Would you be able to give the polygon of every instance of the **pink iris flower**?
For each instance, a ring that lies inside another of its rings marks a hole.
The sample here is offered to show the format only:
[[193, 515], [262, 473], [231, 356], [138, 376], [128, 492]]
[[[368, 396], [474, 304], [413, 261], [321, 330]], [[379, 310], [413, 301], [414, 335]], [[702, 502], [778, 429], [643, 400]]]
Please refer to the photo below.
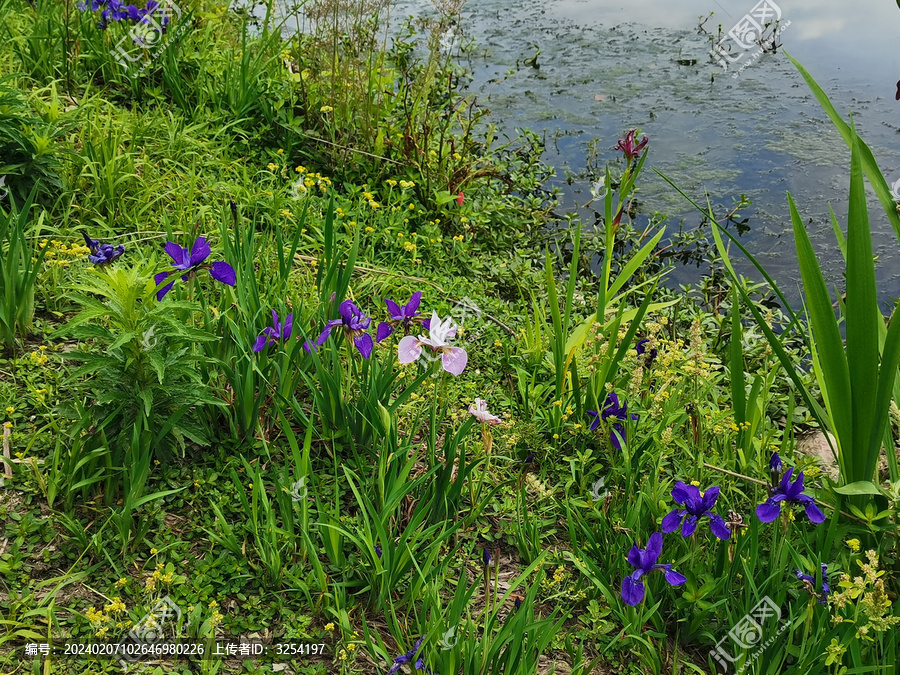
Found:
[[461, 374], [467, 364], [467, 353], [463, 348], [449, 346], [448, 340], [456, 337], [456, 327], [451, 316], [442, 322], [434, 310], [429, 325], [429, 337], [422, 337], [407, 336], [400, 340], [398, 347], [398, 357], [401, 364], [405, 365], [416, 361], [422, 354], [422, 345], [428, 346], [434, 353], [441, 353], [442, 365], [443, 369], [455, 376]]

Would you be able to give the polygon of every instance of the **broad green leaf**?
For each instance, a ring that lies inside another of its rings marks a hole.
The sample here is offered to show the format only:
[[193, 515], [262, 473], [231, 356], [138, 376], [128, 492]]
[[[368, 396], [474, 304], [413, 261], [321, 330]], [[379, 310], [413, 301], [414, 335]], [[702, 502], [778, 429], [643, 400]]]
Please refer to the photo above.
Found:
[[664, 225], [657, 234], [632, 257], [622, 269], [615, 281], [609, 288], [607, 292], [608, 297], [614, 295], [631, 277], [638, 268], [653, 251], [665, 232]]
[[137, 508], [148, 502], [179, 492], [187, 488], [185, 485], [184, 487], [173, 489], [156, 492], [149, 495], [145, 495], [134, 502], [133, 508]]
[[877, 413], [870, 429], [870, 437], [866, 445], [868, 461], [865, 468], [866, 474], [869, 478], [873, 477], [882, 444], [882, 438], [881, 434], [886, 428], [892, 394], [897, 379], [896, 375], [900, 361], [900, 317], [895, 309], [892, 314], [881, 357], [881, 367], [878, 377], [877, 390], [874, 399], [874, 408]]
[[846, 355], [831, 300], [820, 268], [807, 233], [792, 197], [788, 193], [788, 199], [794, 233], [799, 265], [804, 287], [813, 334], [817, 344], [819, 356], [832, 405], [833, 423], [842, 448], [846, 451], [848, 441], [853, 438], [853, 423], [850, 379]]
[[[856, 136], [854, 128], [852, 142], [847, 245], [846, 292], [846, 359], [850, 381], [849, 398], [840, 397], [833, 402], [838, 406], [849, 405], [852, 411], [852, 443], [849, 460], [844, 462], [845, 469], [850, 468], [844, 478], [848, 480], [866, 480], [871, 478], [881, 441], [886, 416], [881, 416], [881, 424], [877, 429], [873, 426], [878, 412], [875, 407], [876, 386], [878, 379], [878, 306], [871, 234], [869, 226], [865, 191]], [[876, 455], [870, 460], [868, 442], [873, 431], [877, 437]], [[823, 364], [827, 378], [829, 368], [836, 367], [836, 363]], [[845, 454], [848, 447], [842, 443]]]
[[864, 480], [855, 482], [839, 487], [833, 488], [836, 493], [849, 496], [864, 495], [880, 495], [884, 492], [871, 481]]

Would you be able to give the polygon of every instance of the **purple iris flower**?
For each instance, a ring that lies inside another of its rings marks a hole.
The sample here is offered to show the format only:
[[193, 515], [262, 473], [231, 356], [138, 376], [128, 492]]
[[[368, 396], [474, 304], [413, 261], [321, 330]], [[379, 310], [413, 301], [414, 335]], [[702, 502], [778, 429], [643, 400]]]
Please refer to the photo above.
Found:
[[624, 140], [620, 139], [615, 149], [622, 151], [630, 162], [639, 156], [641, 151], [648, 142], [647, 136], [644, 136], [641, 142], [635, 144], [635, 136], [637, 129], [632, 129], [627, 132]]
[[[160, 4], [157, 0], [148, 0], [144, 9], [140, 10], [141, 18], [141, 22], [149, 24], [153, 22], [152, 19], [148, 19], [147, 17], [153, 14], [159, 8]], [[161, 12], [159, 23], [165, 28], [169, 22], [169, 17], [165, 12]]]
[[340, 318], [328, 322], [325, 328], [316, 341], [314, 346], [307, 341], [304, 345], [304, 349], [308, 352], [318, 346], [322, 346], [329, 336], [333, 328], [338, 327], [343, 330], [345, 337], [352, 340], [357, 349], [364, 358], [368, 359], [371, 355], [374, 345], [371, 335], [364, 331], [371, 325], [371, 318], [367, 317], [351, 300], [347, 299], [341, 303], [338, 309]]
[[87, 247], [92, 251], [88, 256], [89, 261], [95, 264], [102, 266], [106, 265], [112, 262], [124, 253], [124, 246], [120, 245], [114, 248], [111, 244], [102, 244], [100, 241], [91, 239], [85, 230], [80, 230]]
[[627, 557], [628, 563], [637, 569], [622, 581], [621, 596], [624, 602], [630, 606], [635, 606], [641, 603], [645, 594], [645, 587], [642, 577], [656, 569], [663, 569], [666, 581], [673, 586], [678, 586], [687, 582], [685, 577], [671, 569], [672, 564], [656, 564], [662, 550], [662, 534], [657, 532], [650, 536], [646, 549], [639, 549], [635, 543], [630, 550]]
[[[596, 430], [599, 426], [601, 419], [605, 420], [611, 417], [624, 421], [627, 417], [627, 402], [620, 403], [618, 397], [615, 393], [611, 392], [607, 395], [603, 410], [599, 416], [597, 411], [585, 411], [594, 418], [590, 426], [590, 430]], [[622, 440], [625, 436], [625, 430], [622, 422], [616, 422], [612, 425], [614, 430], [610, 434], [610, 438], [615, 449], [622, 450]], [[635, 414], [631, 414], [631, 420], [636, 421], [640, 418]]]
[[280, 340], [285, 341], [289, 339], [292, 332], [293, 312], [287, 316], [283, 325], [280, 323], [278, 315], [276, 311], [272, 309], [272, 326], [264, 329], [263, 334], [258, 337], [251, 349], [255, 352], [260, 352], [270, 343], [276, 343]]
[[710, 526], [714, 535], [721, 540], [729, 540], [730, 532], [722, 517], [712, 511], [721, 489], [717, 486], [712, 486], [702, 495], [698, 487], [678, 481], [672, 492], [672, 496], [676, 503], [682, 505], [684, 509], [673, 509], [662, 521], [661, 528], [664, 533], [670, 533], [681, 527], [682, 537], [689, 537], [695, 532], [699, 519], [705, 516], [710, 518]]
[[769, 469], [773, 486], [778, 484], [783, 470], [782, 460], [777, 452], [773, 452], [772, 456], [769, 463]]
[[780, 514], [782, 501], [804, 506], [806, 515], [812, 523], [818, 524], [824, 522], [825, 516], [815, 503], [813, 498], [803, 493], [804, 489], [804, 473], [800, 472], [796, 480], [792, 485], [791, 480], [794, 469], [790, 467], [781, 479], [780, 485], [770, 489], [770, 497], [756, 508], [756, 514], [760, 521], [767, 523], [774, 521]]
[[382, 558], [382, 553], [383, 555], [380, 545], [376, 544], [374, 546], [374, 550], [376, 554], [379, 559]]
[[483, 566], [486, 567], [490, 565], [492, 559], [489, 551], [487, 548], [483, 548], [482, 558]]
[[127, 18], [134, 22], [138, 22], [142, 17], [139, 9], [134, 5], [126, 5], [122, 7], [123, 18]]
[[[174, 269], [186, 272], [181, 277], [185, 282], [200, 270], [209, 269], [211, 276], [216, 280], [230, 286], [236, 286], [236, 274], [234, 270], [228, 263], [221, 261], [214, 262], [210, 264], [204, 262], [211, 254], [210, 246], [204, 237], [200, 236], [194, 243], [190, 251], [173, 242], [166, 242], [165, 250], [172, 260]], [[157, 286], [171, 276], [178, 273], [170, 271], [157, 274], [153, 277]], [[174, 280], [161, 288], [157, 293], [157, 299], [161, 300], [171, 289], [175, 282]]]
[[406, 653], [395, 658], [394, 663], [386, 675], [395, 675], [400, 671], [401, 665], [411, 663], [415, 658], [414, 666], [415, 670], [423, 670], [427, 673], [432, 673], [433, 671], [426, 667], [422, 658], [416, 659], [416, 655], [426, 635], [422, 635], [411, 650]]
[[89, 9], [86, 0], [82, 0], [84, 1], [78, 3], [77, 8], [81, 11], [90, 11], [92, 12], [98, 10], [101, 6], [105, 4], [106, 0], [91, 0], [90, 4]]
[[815, 578], [810, 575], [804, 574], [799, 570], [795, 570], [795, 574], [798, 580], [805, 582], [805, 586], [810, 593], [819, 597], [818, 604], [827, 604], [827, 597], [830, 592], [830, 587], [828, 583], [827, 570], [827, 564], [821, 563], [822, 577], [822, 589], [821, 593], [816, 593], [815, 589], [816, 583]]
[[413, 324], [418, 323], [422, 324], [427, 331], [430, 319], [417, 318], [422, 292], [418, 291], [413, 294], [406, 305], [401, 306], [389, 299], [384, 299], [391, 317], [389, 321], [380, 323], [377, 328], [376, 337], [376, 342], [380, 343], [394, 332], [396, 326], [402, 325], [406, 335], [408, 335]]

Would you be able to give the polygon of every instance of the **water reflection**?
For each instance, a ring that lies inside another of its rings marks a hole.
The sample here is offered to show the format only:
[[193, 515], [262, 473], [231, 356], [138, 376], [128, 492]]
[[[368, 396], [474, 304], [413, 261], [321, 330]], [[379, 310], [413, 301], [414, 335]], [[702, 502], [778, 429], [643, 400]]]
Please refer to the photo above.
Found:
[[[783, 286], [789, 298], [798, 299], [798, 277], [785, 193], [792, 191], [829, 279], [839, 283], [843, 264], [832, 235], [828, 207], [830, 201], [840, 221], [846, 221], [849, 153], [797, 71], [781, 53], [760, 55], [736, 78], [712, 62], [708, 54], [713, 42], [697, 30], [699, 17], [715, 12], [705, 25], [708, 32], [728, 31], [756, 2], [703, 0], [565, 1], [551, 4], [489, 0], [465, 5], [463, 28], [487, 54], [468, 62], [475, 76], [469, 88], [494, 113], [492, 121], [509, 130], [523, 125], [548, 134], [547, 160], [558, 168], [555, 184], [564, 190], [564, 208], [574, 210], [588, 201], [591, 172], [586, 169], [593, 138], [602, 161], [615, 161], [615, 143], [631, 126], [640, 126], [652, 140], [649, 162], [703, 204], [707, 193], [723, 213], [731, 208], [733, 198], [744, 192], [755, 203], [744, 212], [752, 227], [748, 246]], [[778, 41], [809, 69], [840, 112], [853, 111], [858, 130], [871, 147], [889, 182], [900, 178], [900, 105], [894, 99], [900, 64], [894, 38], [900, 31], [900, 12], [894, 3], [867, 1], [848, 6], [843, 1], [781, 0], [782, 21], [791, 20]], [[869, 208], [880, 264], [878, 279], [882, 297], [900, 296], [900, 246], [873, 194]], [[672, 228], [684, 217], [686, 226], [701, 219], [660, 177], [647, 170], [642, 187], [644, 208], [672, 215]], [[522, 66], [540, 47], [539, 69]], [[681, 270], [675, 280], [685, 282], [696, 279], [695, 271]], [[427, 13], [429, 2], [407, 3]], [[594, 214], [582, 211], [588, 222]]]
[[[474, 78], [467, 88], [493, 113], [492, 122], [511, 133], [524, 125], [547, 135], [546, 160], [558, 168], [554, 185], [563, 189], [563, 210], [577, 210], [589, 200], [589, 186], [605, 162], [619, 160], [613, 148], [627, 129], [638, 125], [651, 139], [648, 166], [661, 171], [702, 204], [708, 198], [724, 213], [742, 192], [755, 202], [742, 213], [751, 219], [747, 244], [793, 299], [798, 298], [798, 276], [785, 192], [793, 193], [829, 280], [839, 284], [843, 265], [830, 227], [829, 202], [842, 223], [846, 219], [850, 153], [797, 72], [782, 53], [760, 55], [735, 78], [735, 67], [726, 72], [710, 59], [711, 37], [698, 30], [699, 17], [716, 12], [705, 24], [706, 31], [727, 33], [756, 4], [756, 0], [569, 0], [539, 4], [528, 0], [473, 0], [464, 7], [459, 32], [477, 40], [478, 52], [464, 59]], [[900, 64], [894, 36], [900, 34], [900, 9], [892, 2], [865, 0], [850, 5], [842, 0], [775, 0], [789, 24], [778, 41], [813, 74], [843, 115], [852, 110], [859, 134], [869, 143], [890, 184], [900, 177], [900, 103], [894, 100]], [[900, 296], [900, 246], [871, 190], [870, 215], [879, 262], [878, 279], [881, 297]], [[646, 169], [640, 191], [646, 218], [653, 211], [670, 214], [673, 230], [683, 218], [687, 228], [701, 217], [653, 171]], [[402, 0], [391, 9], [392, 20], [409, 15], [437, 14], [428, 0]], [[682, 269], [675, 280], [694, 281], [697, 273]], [[536, 68], [524, 65], [541, 49]], [[593, 212], [580, 210], [586, 223], [593, 220]]]

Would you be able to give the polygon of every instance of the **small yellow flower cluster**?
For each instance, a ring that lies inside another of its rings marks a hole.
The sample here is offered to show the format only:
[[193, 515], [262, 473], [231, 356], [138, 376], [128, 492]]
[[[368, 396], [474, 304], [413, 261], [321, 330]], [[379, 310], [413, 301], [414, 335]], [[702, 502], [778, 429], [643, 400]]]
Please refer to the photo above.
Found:
[[464, 238], [463, 235], [458, 235], [453, 237], [453, 240], [462, 242]]
[[92, 627], [95, 631], [95, 636], [99, 638], [105, 637], [108, 631], [108, 627], [104, 624], [110, 623], [110, 616], [91, 607], [84, 613], [90, 622]]
[[81, 258], [87, 255], [91, 252], [89, 248], [83, 244], [77, 243], [70, 246], [58, 240], [51, 240], [48, 248], [48, 242], [45, 240], [41, 240], [38, 245], [41, 250], [45, 250], [45, 264], [60, 267], [68, 267], [71, 261], [66, 257], [73, 258]]
[[119, 596], [114, 596], [113, 601], [105, 606], [103, 611], [109, 614], [117, 614], [121, 612], [126, 610], [126, 606], [121, 600]]
[[860, 540], [853, 538], [855, 539], [850, 539], [845, 542], [849, 549], [854, 553], [858, 553], [860, 550]]
[[[319, 173], [311, 172], [306, 174], [306, 176], [303, 181], [302, 186], [306, 188], [310, 188], [318, 186], [320, 191], [324, 193], [331, 184], [331, 180], [327, 177]], [[305, 169], [304, 167], [300, 166], [296, 169], [298, 173], [304, 173]]]
[[330, 622], [323, 627], [327, 631], [334, 631], [335, 627], [334, 623]]
[[45, 352], [48, 347], [41, 345], [38, 351], [31, 352], [29, 355], [29, 359], [33, 364], [41, 366], [45, 365], [49, 359]]
[[830, 666], [834, 664], [841, 664], [843, 656], [847, 649], [847, 647], [841, 645], [837, 638], [832, 638], [830, 645], [826, 647], [825, 654], [826, 658], [825, 665]]
[[545, 586], [548, 591], [557, 586], [562, 587], [570, 575], [564, 565], [559, 565], [554, 572], [553, 577], [547, 578], [542, 582], [542, 586]]
[[401, 188], [403, 189], [407, 189], [415, 186], [415, 183], [413, 181], [409, 181], [401, 180], [399, 183]]
[[752, 426], [750, 422], [743, 422], [739, 423], [732, 422], [730, 425], [731, 430], [736, 432], [741, 431], [748, 431]]
[[334, 110], [332, 106], [325, 105], [320, 108], [320, 113], [326, 114], [331, 112]]
[[[159, 562], [151, 576], [147, 579], [146, 584], [147, 589], [153, 591], [156, 587], [158, 582], [165, 584], [171, 583], [174, 579], [174, 575], [171, 571], [163, 573], [164, 565]], [[151, 549], [153, 554], [157, 549]]]
[[404, 245], [405, 250], [411, 252], [416, 250], [417, 248], [416, 244], [415, 244], [411, 242], [405, 242]]
[[214, 628], [221, 623], [225, 616], [218, 611], [219, 610], [214, 610], [210, 618], [210, 625]]
[[[871, 631], [884, 632], [900, 623], [900, 617], [894, 616], [891, 610], [892, 602], [884, 587], [885, 570], [878, 570], [878, 559], [876, 551], [870, 549], [866, 554], [867, 562], [858, 559], [857, 563], [861, 569], [862, 576], [857, 576], [851, 582], [849, 574], [843, 574], [838, 585], [844, 590], [830, 596], [831, 603], [838, 609], [842, 609], [853, 601], [858, 601], [850, 619], [838, 614], [832, 620], [834, 624], [851, 621], [857, 624], [857, 637], [872, 640], [868, 635]], [[858, 625], [857, 620], [863, 613], [868, 622], [863, 625]]]
[[8, 414], [12, 414], [15, 412], [15, 408], [11, 406], [8, 406], [5, 410]]
[[393, 179], [387, 179], [385, 183], [391, 187], [393, 187], [397, 185], [397, 181]]

